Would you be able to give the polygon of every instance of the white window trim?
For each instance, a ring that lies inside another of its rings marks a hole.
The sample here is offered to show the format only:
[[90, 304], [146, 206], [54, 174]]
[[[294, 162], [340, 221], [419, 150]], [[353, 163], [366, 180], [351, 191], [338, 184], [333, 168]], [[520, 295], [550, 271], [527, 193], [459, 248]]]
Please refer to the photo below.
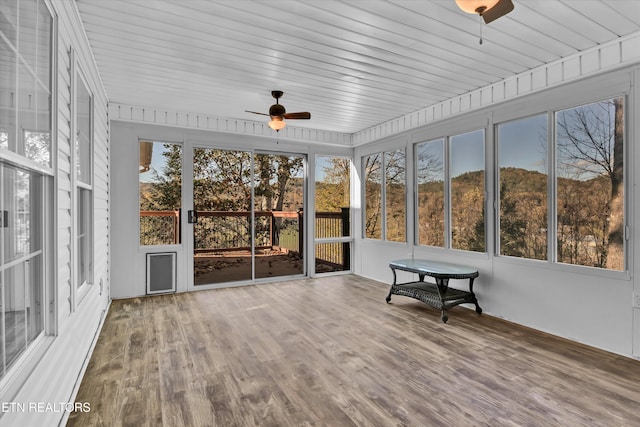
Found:
[[[91, 208], [94, 204], [94, 193], [93, 189], [94, 173], [94, 121], [94, 104], [95, 96], [76, 58], [74, 49], [70, 47], [70, 70], [72, 83], [70, 93], [71, 98], [70, 107], [71, 124], [70, 129], [70, 150], [71, 156], [70, 160], [71, 168], [70, 174], [71, 180], [71, 203], [72, 209], [71, 242], [71, 257], [72, 261], [70, 291], [70, 312], [75, 312], [87, 294], [93, 282], [93, 277], [88, 281], [78, 284], [79, 279], [77, 269], [81, 255], [78, 246], [78, 229], [79, 221], [78, 214], [79, 202], [77, 194], [78, 189], [91, 190], [90, 201]], [[77, 97], [79, 84], [83, 84], [90, 96], [90, 128], [89, 135], [90, 139], [89, 168], [90, 183], [86, 183], [78, 179], [76, 165], [76, 145], [78, 102]], [[88, 230], [89, 238], [91, 274], [95, 268], [94, 233], [95, 228], [94, 223], [93, 208], [89, 209]]]

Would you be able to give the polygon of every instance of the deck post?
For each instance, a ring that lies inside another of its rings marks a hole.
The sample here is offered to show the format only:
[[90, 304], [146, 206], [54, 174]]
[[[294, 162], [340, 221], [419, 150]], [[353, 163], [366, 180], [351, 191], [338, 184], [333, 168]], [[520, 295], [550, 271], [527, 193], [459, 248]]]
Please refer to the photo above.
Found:
[[304, 248], [304, 233], [303, 235], [304, 230], [303, 215], [303, 210], [304, 209], [300, 208], [297, 210], [298, 218], [298, 248], [300, 257], [302, 257], [304, 252], [303, 250]]
[[[341, 207], [342, 233], [342, 237], [350, 235], [350, 207]], [[342, 262], [344, 270], [350, 270], [350, 242], [342, 242]]]

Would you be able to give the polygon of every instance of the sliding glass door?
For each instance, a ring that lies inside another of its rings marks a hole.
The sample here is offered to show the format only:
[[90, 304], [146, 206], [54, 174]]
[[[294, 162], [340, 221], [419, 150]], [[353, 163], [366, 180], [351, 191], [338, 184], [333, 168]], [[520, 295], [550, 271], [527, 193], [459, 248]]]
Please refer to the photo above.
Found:
[[193, 168], [192, 181], [193, 209], [188, 212], [188, 221], [193, 227], [192, 239], [193, 249], [193, 283], [194, 287], [284, 276], [301, 275], [305, 273], [303, 253], [304, 232], [303, 219], [305, 194], [304, 187], [304, 157], [299, 155], [264, 153], [203, 147], [192, 147]]
[[189, 219], [193, 224], [193, 270], [194, 285], [200, 285], [252, 280], [251, 215], [251, 156], [250, 152], [222, 150], [210, 148], [193, 148], [193, 211], [189, 212]]
[[304, 209], [304, 158], [299, 155], [271, 154], [254, 154], [254, 174], [255, 244], [255, 278], [262, 278], [304, 274], [304, 223], [303, 219]]

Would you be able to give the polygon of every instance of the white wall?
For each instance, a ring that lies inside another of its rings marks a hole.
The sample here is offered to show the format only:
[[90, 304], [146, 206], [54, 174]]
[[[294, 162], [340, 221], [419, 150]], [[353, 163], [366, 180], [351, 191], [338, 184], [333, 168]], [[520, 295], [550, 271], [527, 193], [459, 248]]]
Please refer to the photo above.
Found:
[[[392, 274], [388, 266], [389, 260], [411, 256], [467, 264], [479, 268], [480, 276], [473, 285], [484, 312], [527, 326], [626, 356], [640, 357], [640, 308], [633, 308], [632, 299], [633, 293], [640, 294], [640, 284], [634, 280], [634, 271], [639, 261], [635, 243], [640, 239], [638, 211], [638, 176], [633, 165], [640, 163], [637, 123], [640, 123], [640, 91], [636, 85], [640, 80], [640, 66], [632, 65], [578, 79], [569, 79], [562, 85], [557, 85], [503, 102], [434, 120], [427, 124], [356, 147], [355, 162], [361, 175], [362, 157], [372, 153], [402, 147], [407, 149], [408, 184], [407, 194], [414, 195], [413, 172], [413, 147], [415, 143], [485, 128], [487, 137], [487, 237], [488, 253], [482, 254], [371, 240], [362, 238], [362, 212], [358, 212], [355, 273], [391, 284]], [[627, 95], [626, 139], [626, 182], [627, 222], [632, 235], [627, 247], [628, 269], [625, 273], [496, 256], [493, 241], [496, 213], [492, 206], [495, 195], [493, 184], [494, 158], [493, 125], [505, 121], [596, 101], [621, 94]], [[413, 236], [413, 199], [409, 196], [408, 213], [408, 235]]]
[[[53, 334], [48, 336], [34, 349], [39, 358], [26, 357], [30, 374], [25, 382], [9, 395], [0, 396], [1, 402], [40, 403], [72, 402], [109, 301], [109, 132], [107, 99], [76, 9], [75, 2], [64, 0], [51, 0], [50, 3], [57, 17], [57, 44], [54, 48], [54, 105], [57, 152], [55, 159], [55, 187], [51, 199], [56, 208], [56, 217], [52, 224], [55, 229], [55, 241], [53, 245], [53, 299], [56, 314], [51, 326]], [[72, 70], [81, 69], [88, 82], [89, 88], [94, 98], [94, 255], [94, 284], [90, 286], [72, 302], [74, 262], [72, 258], [72, 221], [71, 140]], [[35, 411], [14, 411], [2, 414], [0, 424], [8, 426], [53, 426], [64, 423], [68, 414], [60, 411], [39, 412]], [[72, 49], [75, 60], [73, 65], [70, 54]]]
[[[276, 138], [272, 131], [269, 137], [248, 134], [241, 132], [233, 133], [187, 127], [190, 121], [185, 120], [184, 127], [179, 127], [177, 123], [163, 125], [137, 122], [133, 116], [129, 116], [128, 121], [118, 120], [111, 120], [111, 168], [114, 172], [111, 177], [112, 203], [111, 230], [112, 234], [111, 277], [111, 298], [127, 298], [145, 295], [146, 254], [156, 252], [177, 252], [177, 292], [183, 292], [189, 290], [189, 263], [192, 251], [186, 235], [192, 231], [192, 225], [186, 223], [187, 215], [182, 215], [183, 242], [179, 245], [140, 247], [139, 242], [139, 139], [163, 142], [173, 142], [201, 146], [206, 146], [225, 149], [255, 150], [306, 154], [309, 160], [307, 173], [313, 183], [313, 159], [316, 154], [325, 154], [351, 156], [353, 151], [350, 147]], [[189, 192], [183, 190], [183, 212], [193, 208], [193, 204]], [[309, 185], [306, 210], [313, 211], [313, 185]], [[185, 160], [184, 176], [191, 173], [191, 163], [183, 149]], [[307, 238], [308, 244], [312, 245], [312, 240]], [[313, 246], [306, 246], [310, 250]]]

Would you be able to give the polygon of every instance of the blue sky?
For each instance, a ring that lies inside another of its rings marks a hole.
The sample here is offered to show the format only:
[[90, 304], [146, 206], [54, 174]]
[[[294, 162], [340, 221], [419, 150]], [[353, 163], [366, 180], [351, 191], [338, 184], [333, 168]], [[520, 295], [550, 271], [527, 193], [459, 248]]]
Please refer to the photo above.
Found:
[[166, 162], [166, 160], [163, 154], [167, 150], [165, 147], [165, 143], [153, 142], [153, 146], [151, 162], [151, 166], [149, 171], [139, 174], [139, 178], [140, 182], [155, 182], [154, 170], [157, 171], [160, 176], [162, 176], [162, 171]]
[[451, 158], [450, 171], [451, 177], [456, 177], [467, 172], [484, 170], [484, 130], [475, 131], [451, 137], [450, 142]]
[[547, 135], [547, 114], [530, 117], [523, 119], [505, 123], [498, 126], [498, 142], [499, 150], [498, 154], [500, 167], [513, 167], [546, 173], [547, 169], [546, 141]]
[[[514, 167], [546, 173], [546, 153], [543, 148], [540, 137], [547, 135], [547, 117], [545, 113], [541, 115], [505, 123], [498, 126], [498, 133], [499, 161], [500, 167]], [[471, 171], [484, 170], [484, 130], [473, 131], [451, 137], [451, 159], [450, 172], [452, 177]], [[155, 142], [153, 146], [152, 161], [150, 171], [140, 174], [140, 182], [150, 182], [154, 181], [153, 169], [161, 174], [165, 159], [162, 153], [165, 151], [164, 144]], [[334, 156], [316, 156], [315, 181], [324, 181], [325, 168], [330, 167], [330, 159]]]

